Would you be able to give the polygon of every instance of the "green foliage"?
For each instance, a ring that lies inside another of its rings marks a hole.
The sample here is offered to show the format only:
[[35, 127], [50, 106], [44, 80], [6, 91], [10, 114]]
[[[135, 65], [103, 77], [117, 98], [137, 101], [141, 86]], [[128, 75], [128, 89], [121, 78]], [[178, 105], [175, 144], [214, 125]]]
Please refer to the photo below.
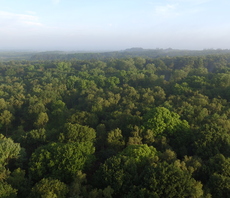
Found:
[[113, 198], [113, 195], [112, 197], [114, 190], [109, 186], [104, 189], [94, 189], [90, 192], [89, 193], [88, 197], [91, 198]]
[[94, 129], [87, 126], [84, 126], [77, 124], [66, 123], [64, 126], [63, 131], [63, 133], [61, 133], [59, 139], [61, 142], [80, 143], [84, 143], [89, 142], [87, 143], [91, 144], [94, 142], [96, 135], [96, 133]]
[[17, 189], [18, 193], [17, 191], [17, 197], [22, 197], [20, 198], [26, 197], [29, 193], [29, 189], [30, 185], [29, 181], [26, 177], [26, 175], [25, 170], [23, 170], [19, 168], [15, 170], [11, 173], [11, 175], [7, 178], [7, 182], [15, 189]]
[[145, 145], [130, 145], [121, 152], [121, 153], [106, 160], [104, 164], [100, 166], [99, 170], [96, 173], [94, 177], [96, 183], [94, 184], [100, 188], [104, 188], [109, 185], [113, 188], [115, 196], [122, 196], [126, 195], [134, 189], [136, 185], [140, 185], [142, 175], [143, 167], [151, 161], [157, 160], [156, 153], [156, 149], [152, 147]]
[[210, 191], [212, 195], [213, 198], [222, 197], [229, 197], [230, 195], [230, 179], [229, 175], [228, 177], [223, 175], [217, 174], [213, 174], [210, 179], [209, 181], [209, 185]]
[[192, 91], [188, 84], [189, 83], [184, 82], [181, 84], [176, 83], [174, 87], [173, 88], [173, 93], [177, 95], [189, 95]]
[[88, 190], [86, 185], [85, 184], [87, 183], [86, 174], [85, 174], [80, 171], [78, 171], [75, 176], [73, 181], [70, 186], [69, 191], [69, 196], [72, 197], [87, 197], [87, 190]]
[[168, 198], [177, 197], [203, 197], [203, 195], [202, 184], [191, 177], [191, 176], [187, 171], [183, 171], [182, 169], [178, 167], [173, 164], [169, 164], [165, 162], [161, 163], [156, 164], [158, 165], [147, 167], [146, 170], [145, 175], [143, 183], [143, 187], [147, 189], [149, 193], [152, 192], [159, 197], [170, 197]]
[[230, 177], [230, 158], [225, 158], [222, 154], [218, 154], [212, 157], [202, 166], [202, 170], [201, 174], [205, 175], [204, 176], [204, 177], [200, 179], [204, 180], [208, 181], [213, 174], [218, 174], [223, 176]]
[[60, 71], [68, 71], [71, 67], [71, 63], [69, 62], [58, 62], [56, 65], [57, 69]]
[[[176, 51], [171, 49], [161, 50], [128, 49], [123, 52], [70, 54], [66, 55], [54, 52], [37, 54], [32, 58], [39, 59], [58, 59], [62, 61], [13, 61], [0, 63], [0, 131], [6, 136], [0, 135], [0, 171], [1, 193], [5, 193], [3, 197], [25, 197], [29, 196], [58, 197], [166, 197], [229, 197], [230, 117], [230, 83], [229, 79], [230, 71], [230, 54], [220, 55], [204, 55], [212, 53], [228, 54], [230, 50]], [[55, 193], [61, 183], [65, 182], [69, 190], [68, 195]], [[174, 57], [175, 54], [188, 56]], [[193, 56], [197, 54], [205, 56]]]
[[212, 124], [207, 124], [201, 127], [196, 134], [195, 139], [195, 153], [205, 159], [207, 159], [220, 153], [226, 156], [230, 157], [230, 137], [227, 130], [224, 128], [214, 123], [210, 123]]
[[67, 120], [71, 123], [76, 123], [82, 125], [86, 125], [92, 127], [93, 127], [97, 126], [98, 122], [98, 116], [94, 113], [89, 112], [85, 111], [78, 111], [76, 112]]
[[122, 135], [122, 131], [121, 130], [117, 128], [118, 129], [113, 130], [108, 133], [107, 142], [107, 146], [117, 151], [119, 151], [123, 149], [125, 145], [125, 143], [124, 139]]
[[144, 142], [141, 141], [143, 140], [142, 133], [144, 131], [137, 126], [133, 126], [131, 129], [130, 137], [128, 139], [127, 145], [140, 145]]
[[5, 131], [7, 136], [8, 128], [13, 118], [13, 116], [11, 112], [7, 110], [4, 110], [0, 115], [0, 123], [5, 126]]
[[47, 139], [46, 130], [43, 128], [39, 129], [35, 129], [28, 132], [23, 136], [21, 142], [23, 147], [26, 148], [28, 154], [32, 154], [33, 151], [40, 146], [41, 146], [47, 143]]
[[37, 181], [44, 177], [50, 177], [54, 178], [59, 179], [64, 182], [69, 183], [73, 180], [75, 174], [80, 170], [82, 170], [90, 165], [94, 159], [93, 155], [94, 151], [94, 147], [93, 147], [92, 143], [84, 142], [79, 143], [53, 143], [43, 146], [42, 146], [35, 150], [31, 157], [29, 166], [30, 174], [33, 179]]
[[119, 155], [122, 156], [126, 156], [135, 161], [135, 163], [146, 163], [146, 160], [154, 158], [157, 154], [157, 150], [154, 147], [150, 146], [145, 145], [147, 144], [143, 144], [141, 145], [130, 145], [125, 148]]
[[8, 164], [11, 159], [15, 159], [19, 157], [19, 155], [21, 148], [19, 144], [20, 143], [14, 143], [14, 142], [11, 138], [7, 138], [1, 134], [0, 135], [0, 166], [4, 166], [8, 165]]
[[180, 120], [180, 116], [177, 114], [173, 112], [172, 112], [164, 107], [158, 107], [154, 108], [147, 113], [144, 118], [145, 123], [144, 124], [145, 129], [151, 129], [153, 132], [155, 136], [162, 135], [171, 135], [177, 131], [181, 131], [186, 130], [189, 128], [188, 122], [184, 120]]
[[0, 182], [0, 197], [5, 198], [16, 198], [17, 196], [17, 190], [12, 188], [10, 185], [4, 182]]
[[43, 179], [36, 183], [34, 187], [32, 189], [30, 194], [28, 198], [65, 198], [69, 190], [67, 185], [64, 183], [56, 179], [48, 178], [43, 178]]
[[49, 119], [48, 115], [46, 114], [48, 113], [42, 112], [40, 114], [39, 112], [36, 122], [33, 124], [38, 128], [44, 128], [44, 127], [48, 121]]

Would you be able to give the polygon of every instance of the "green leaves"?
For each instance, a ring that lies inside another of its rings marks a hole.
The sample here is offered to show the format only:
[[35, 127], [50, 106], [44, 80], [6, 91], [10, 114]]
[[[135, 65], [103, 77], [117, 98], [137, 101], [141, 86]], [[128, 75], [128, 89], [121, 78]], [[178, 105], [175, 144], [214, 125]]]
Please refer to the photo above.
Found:
[[195, 139], [194, 143], [195, 153], [200, 156], [204, 159], [207, 159], [220, 153], [226, 156], [230, 157], [230, 137], [227, 129], [214, 123], [210, 123], [212, 124], [207, 124], [201, 127], [195, 134]]
[[5, 182], [0, 182], [0, 197], [5, 198], [16, 198], [17, 194], [17, 193], [16, 189], [13, 189], [10, 185]]
[[48, 178], [43, 178], [42, 180], [37, 183], [36, 184], [32, 189], [30, 194], [28, 198], [65, 198], [69, 190], [67, 185], [64, 183], [56, 179]]
[[48, 113], [42, 112], [40, 114], [39, 112], [36, 122], [33, 124], [38, 128], [43, 128], [49, 120], [49, 118], [47, 114]]
[[211, 192], [214, 198], [215, 197], [229, 197], [230, 195], [230, 177], [225, 176], [223, 175], [217, 174], [213, 174], [210, 179], [209, 182], [209, 187]]
[[153, 147], [152, 146], [148, 146], [145, 144], [141, 144], [143, 145], [130, 145], [123, 150], [119, 155], [120, 156], [126, 156], [133, 160], [137, 163], [146, 163], [146, 160], [154, 158], [157, 154], [157, 150]]
[[[145, 145], [130, 145], [119, 154], [108, 159], [100, 167], [95, 175], [96, 185], [103, 188], [109, 185], [114, 189], [114, 195], [117, 197], [130, 197], [134, 196], [141, 197], [171, 197], [169, 198], [178, 197], [194, 197], [201, 198], [203, 195], [202, 184], [194, 179], [192, 176], [193, 171], [190, 170], [192, 165], [192, 159], [186, 159], [186, 163], [176, 160], [175, 154], [172, 152], [158, 155], [158, 153], [154, 147]], [[166, 157], [168, 162], [162, 160]]]
[[7, 138], [0, 134], [0, 166], [6, 166], [8, 163], [10, 159], [18, 158], [19, 157], [20, 149], [21, 151], [20, 144], [18, 143], [14, 143], [14, 142], [11, 138]]
[[88, 142], [92, 144], [94, 141], [96, 137], [96, 133], [94, 129], [87, 126], [84, 126], [77, 124], [66, 123], [64, 126], [63, 131], [64, 132], [60, 134], [59, 140], [63, 142], [70, 142], [75, 143]]
[[184, 120], [180, 120], [180, 116], [179, 115], [175, 113], [170, 111], [164, 107], [156, 107], [148, 112], [144, 117], [144, 125], [145, 129], [151, 129], [153, 132], [155, 136], [162, 135], [171, 135], [175, 132], [179, 130], [182, 131], [188, 129], [189, 127], [188, 123]]
[[12, 188], [12, 186], [5, 182], [10, 172], [6, 167], [10, 165], [9, 162], [13, 159], [17, 159], [20, 155], [21, 148], [19, 144], [20, 143], [14, 143], [14, 141], [12, 139], [4, 137], [1, 133], [0, 135], [0, 197], [9, 198], [15, 198], [17, 193], [16, 194], [17, 190]]
[[188, 197], [202, 197], [203, 193], [202, 186], [202, 184], [191, 177], [191, 176], [188, 172], [181, 169], [173, 164], [169, 164], [165, 162], [161, 163], [159, 163], [155, 166], [150, 166], [146, 168], [145, 176], [144, 178], [143, 187], [147, 188], [150, 192], [154, 192], [160, 197], [166, 197], [171, 198], [175, 197], [179, 198]]
[[5, 126], [6, 136], [7, 134], [8, 128], [13, 118], [13, 114], [9, 111], [8, 110], [4, 110], [0, 115], [0, 124], [1, 124]]
[[92, 155], [94, 152], [94, 148], [91, 143], [84, 142], [86, 143], [52, 143], [45, 146], [39, 147], [32, 155], [30, 162], [30, 166], [29, 170], [31, 175], [34, 180], [38, 180], [44, 177], [52, 177], [68, 183], [72, 181], [76, 172], [85, 168], [91, 164], [94, 159]]
[[96, 186], [103, 188], [110, 186], [114, 189], [114, 194], [119, 197], [119, 196], [123, 196], [129, 193], [134, 188], [141, 183], [141, 179], [144, 166], [148, 165], [152, 161], [157, 160], [156, 153], [156, 149], [152, 147], [145, 145], [130, 145], [121, 152], [121, 153], [106, 160], [104, 164], [101, 165], [99, 169], [96, 173], [94, 177], [95, 178]]
[[117, 151], [119, 151], [123, 149], [125, 145], [125, 143], [124, 139], [122, 135], [122, 131], [118, 128], [114, 130], [113, 130], [108, 133], [107, 141], [107, 145], [108, 147]]

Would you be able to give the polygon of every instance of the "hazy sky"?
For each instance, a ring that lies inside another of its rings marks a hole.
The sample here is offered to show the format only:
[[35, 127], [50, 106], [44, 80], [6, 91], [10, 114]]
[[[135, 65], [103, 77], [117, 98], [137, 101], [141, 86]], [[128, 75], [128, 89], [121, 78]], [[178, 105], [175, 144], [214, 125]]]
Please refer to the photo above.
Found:
[[40, 50], [119, 50], [133, 47], [152, 48], [163, 48], [192, 49], [219, 48], [230, 49], [230, 0], [123, 0], [20, 0], [0, 0], [0, 49], [17, 49]]

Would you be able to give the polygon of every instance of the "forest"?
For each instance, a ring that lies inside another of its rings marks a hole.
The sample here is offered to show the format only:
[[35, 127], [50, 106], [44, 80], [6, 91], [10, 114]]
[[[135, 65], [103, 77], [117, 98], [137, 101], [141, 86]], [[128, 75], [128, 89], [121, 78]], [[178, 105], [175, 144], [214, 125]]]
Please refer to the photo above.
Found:
[[102, 58], [84, 59], [73, 58], [45, 60], [34, 56], [33, 60], [7, 60], [0, 62], [0, 198], [7, 198], [147, 198], [224, 198], [230, 197], [230, 53], [210, 54], [153, 57], [149, 56], [115, 57], [107, 56]]

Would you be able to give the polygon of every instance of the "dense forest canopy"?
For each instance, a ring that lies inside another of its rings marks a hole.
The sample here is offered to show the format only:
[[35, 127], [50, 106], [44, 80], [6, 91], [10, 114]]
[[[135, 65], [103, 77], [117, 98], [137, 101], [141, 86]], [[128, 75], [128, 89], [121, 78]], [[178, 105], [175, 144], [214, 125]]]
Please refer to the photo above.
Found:
[[220, 54], [205, 55], [205, 51], [183, 56], [186, 51], [180, 52], [179, 57], [175, 50], [169, 49], [166, 57], [160, 49], [158, 55], [142, 49], [131, 49], [124, 52], [112, 52], [108, 55], [100, 54], [81, 54], [83, 58], [79, 58], [75, 55], [62, 55], [57, 53], [57, 59], [51, 54], [50, 61], [47, 53], [34, 55], [21, 60], [0, 61], [0, 190], [0, 197], [38, 198], [43, 197], [49, 198], [110, 197], [172, 197], [207, 197], [230, 197], [230, 55], [227, 50], [220, 50]]

